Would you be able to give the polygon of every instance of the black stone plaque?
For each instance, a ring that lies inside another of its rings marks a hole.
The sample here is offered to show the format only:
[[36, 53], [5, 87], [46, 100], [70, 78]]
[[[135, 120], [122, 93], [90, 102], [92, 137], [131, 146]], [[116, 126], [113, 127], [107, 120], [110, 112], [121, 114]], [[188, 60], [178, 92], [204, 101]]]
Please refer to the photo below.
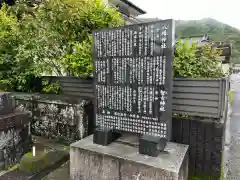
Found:
[[169, 139], [171, 138], [172, 102], [172, 67], [175, 37], [175, 29], [174, 20], [164, 20], [155, 22], [125, 26], [116, 28], [98, 30], [93, 32], [93, 51], [95, 83], [95, 109], [96, 117], [95, 121], [97, 127], [101, 127], [113, 129], [117, 132], [130, 132], [142, 135], [146, 135], [162, 137]]

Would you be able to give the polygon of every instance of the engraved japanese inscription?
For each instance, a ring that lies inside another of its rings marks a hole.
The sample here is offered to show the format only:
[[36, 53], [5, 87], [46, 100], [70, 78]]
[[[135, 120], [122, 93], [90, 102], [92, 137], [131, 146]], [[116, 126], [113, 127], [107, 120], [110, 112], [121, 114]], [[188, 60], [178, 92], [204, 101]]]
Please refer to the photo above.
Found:
[[99, 30], [93, 33], [94, 44], [93, 51], [95, 81], [96, 111], [96, 126], [111, 128], [115, 130], [144, 134], [154, 135], [164, 137], [168, 137], [171, 119], [172, 87], [172, 71], [174, 32], [174, 20], [165, 20], [150, 23], [133, 25], [116, 28]]

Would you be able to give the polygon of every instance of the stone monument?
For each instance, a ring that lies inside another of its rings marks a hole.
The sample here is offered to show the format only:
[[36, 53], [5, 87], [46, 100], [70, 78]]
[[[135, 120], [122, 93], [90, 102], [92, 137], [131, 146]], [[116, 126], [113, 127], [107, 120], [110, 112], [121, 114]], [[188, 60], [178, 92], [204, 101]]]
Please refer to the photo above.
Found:
[[[187, 151], [189, 146], [167, 142], [171, 140], [172, 116], [172, 66], [174, 54], [175, 30], [174, 20], [164, 20], [148, 23], [132, 25], [115, 28], [98, 30], [93, 33], [93, 47], [95, 100], [94, 104], [95, 110], [95, 131], [92, 137], [86, 138], [78, 142], [73, 144], [70, 153], [71, 162], [70, 165], [72, 179], [107, 179], [111, 180], [116, 179], [124, 180], [131, 179], [136, 179], [131, 176], [134, 176], [148, 180], [183, 179], [187, 179], [188, 159]], [[122, 138], [127, 132], [130, 136]], [[134, 135], [136, 137], [134, 143], [132, 140]], [[78, 167], [77, 162], [81, 162]], [[124, 143], [128, 140], [128, 144]]]
[[116, 132], [131, 132], [141, 135], [139, 150], [142, 154], [146, 154], [154, 156], [158, 156], [157, 149], [164, 149], [166, 144], [166, 140], [171, 138], [172, 102], [172, 66], [174, 50], [175, 34], [175, 28], [173, 20], [167, 20], [159, 22], [121, 27], [119, 28], [102, 30], [94, 32], [94, 49], [93, 56], [95, 64], [95, 94], [96, 100], [95, 105], [96, 111], [96, 132], [94, 135], [94, 142], [98, 144], [106, 145], [117, 138]]
[[31, 142], [29, 137], [29, 127], [28, 127], [30, 120], [29, 113], [18, 110], [15, 110], [15, 106], [13, 96], [12, 98], [11, 93], [1, 92], [0, 93], [0, 169], [2, 169], [6, 168], [11, 165], [13, 165], [20, 160], [21, 156], [27, 152], [29, 151], [29, 147]]

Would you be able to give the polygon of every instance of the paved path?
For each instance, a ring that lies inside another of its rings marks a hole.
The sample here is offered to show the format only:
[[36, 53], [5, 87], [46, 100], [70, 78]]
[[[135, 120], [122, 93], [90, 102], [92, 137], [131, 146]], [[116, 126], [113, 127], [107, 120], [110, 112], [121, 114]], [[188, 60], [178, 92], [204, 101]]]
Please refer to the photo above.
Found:
[[48, 175], [44, 178], [41, 180], [70, 180], [69, 173], [69, 161], [56, 170]]
[[[44, 177], [43, 180], [70, 180], [69, 177], [69, 162], [66, 162], [66, 160], [63, 160], [67, 163], [65, 163], [60, 167], [54, 170], [48, 169], [49, 170], [53, 171], [51, 172], [46, 172], [48, 173], [47, 177], [45, 174], [40, 174], [39, 176], [41, 177], [33, 177], [38, 180], [39, 180], [43, 177]], [[42, 151], [46, 148], [48, 149], [67, 150], [68, 148], [51, 140], [45, 138], [39, 137], [33, 138], [36, 140], [35, 143], [36, 148], [38, 151]], [[14, 171], [8, 172], [10, 171], [0, 171], [0, 180], [26, 180], [32, 177], [29, 176], [29, 175], [22, 173], [21, 173]]]
[[230, 123], [231, 129], [231, 143], [229, 155], [230, 155], [229, 172], [226, 179], [229, 180], [240, 180], [240, 75], [232, 75], [231, 79], [232, 83], [231, 82], [231, 87], [234, 91], [234, 103], [232, 107], [232, 115]]
[[[69, 175], [69, 161], [65, 163], [60, 167], [56, 169], [56, 170], [52, 172], [42, 179], [43, 180], [70, 180]], [[53, 147], [51, 148], [58, 149], [62, 149], [65, 147], [57, 143], [55, 143], [51, 140], [44, 138], [39, 137], [38, 136], [37, 141], [39, 145], [44, 144], [44, 146]], [[41, 148], [40, 146], [39, 148]]]

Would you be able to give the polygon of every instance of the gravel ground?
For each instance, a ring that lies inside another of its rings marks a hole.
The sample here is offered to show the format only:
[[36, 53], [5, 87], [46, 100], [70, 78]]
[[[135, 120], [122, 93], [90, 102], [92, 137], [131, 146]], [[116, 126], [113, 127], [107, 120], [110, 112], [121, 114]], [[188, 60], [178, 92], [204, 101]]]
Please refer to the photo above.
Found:
[[234, 103], [232, 107], [232, 115], [230, 124], [231, 128], [231, 138], [230, 153], [229, 151], [230, 157], [229, 169], [228, 174], [226, 180], [240, 180], [240, 76], [236, 75], [232, 75], [232, 81], [231, 85], [233, 90], [234, 90]]

